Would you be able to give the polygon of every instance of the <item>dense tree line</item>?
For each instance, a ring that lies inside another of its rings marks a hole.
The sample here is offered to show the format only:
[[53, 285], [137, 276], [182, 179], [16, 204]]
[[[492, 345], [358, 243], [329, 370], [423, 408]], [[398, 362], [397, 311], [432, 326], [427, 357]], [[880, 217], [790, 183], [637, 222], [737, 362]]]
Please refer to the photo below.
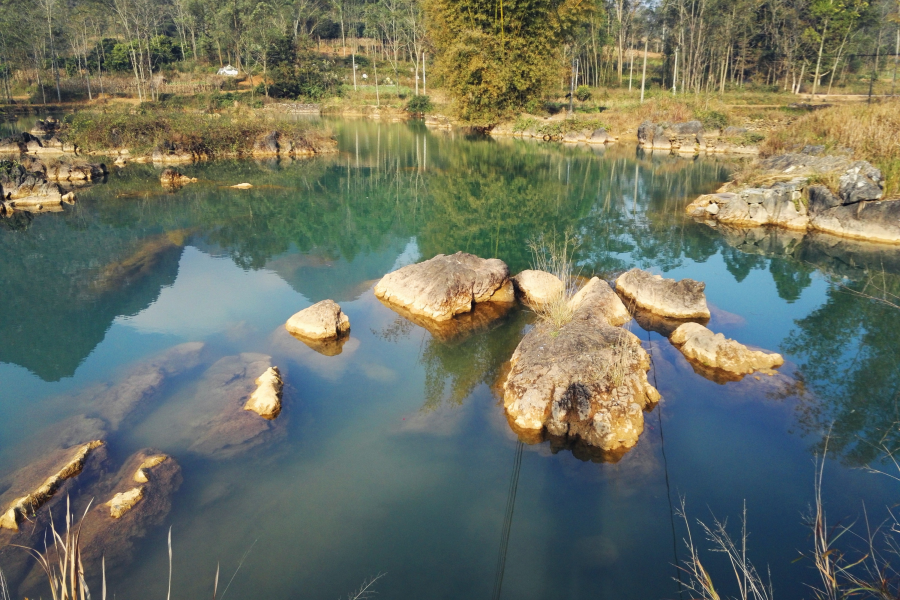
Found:
[[24, 81], [61, 101], [60, 78], [82, 80], [89, 96], [103, 89], [103, 77], [123, 72], [133, 78], [136, 94], [143, 100], [155, 99], [155, 79], [164, 69], [233, 66], [243, 73], [263, 76], [265, 94], [318, 98], [358, 84], [358, 69], [376, 62], [384, 82], [398, 85], [402, 77], [417, 92], [423, 68], [456, 98], [461, 112], [480, 117], [496, 115], [551, 95], [561, 96], [577, 85], [637, 87], [641, 84], [649, 52], [648, 85], [678, 93], [720, 92], [751, 85], [807, 93], [827, 92], [850, 81], [880, 77], [894, 86], [900, 42], [900, 0], [231, 0], [224, 2], [197, 0], [0, 0], [0, 74], [4, 96], [11, 96], [13, 86]]

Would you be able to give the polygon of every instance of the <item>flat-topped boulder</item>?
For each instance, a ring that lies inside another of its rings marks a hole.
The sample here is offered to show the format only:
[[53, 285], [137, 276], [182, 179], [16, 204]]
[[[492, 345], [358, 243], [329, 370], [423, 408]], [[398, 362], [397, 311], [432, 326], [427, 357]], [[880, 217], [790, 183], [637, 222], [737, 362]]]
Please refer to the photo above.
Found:
[[525, 335], [512, 356], [509, 371], [502, 385], [504, 406], [510, 423], [514, 430], [527, 440], [539, 441], [546, 435], [576, 440], [611, 454], [620, 453], [635, 445], [643, 429], [643, 411], [659, 399], [659, 394], [647, 379], [650, 362], [637, 337], [623, 329], [609, 324], [605, 316], [610, 310], [602, 305], [612, 298], [599, 291], [595, 283], [578, 304], [571, 321], [556, 330], [548, 324], [539, 323]]
[[[781, 366], [784, 362], [783, 357], [779, 354], [750, 349], [746, 346], [719, 333], [714, 333], [702, 325], [690, 322], [681, 325], [673, 332], [670, 340], [692, 364], [698, 364], [705, 369], [720, 370], [740, 377], [758, 371], [770, 373], [773, 368]], [[701, 375], [706, 372], [701, 370]]]
[[286, 322], [285, 327], [292, 335], [310, 340], [329, 340], [337, 338], [350, 331], [350, 319], [342, 311], [340, 305], [330, 299], [326, 299], [296, 313]]
[[638, 307], [661, 316], [679, 319], [710, 319], [710, 314], [704, 294], [705, 283], [689, 279], [678, 280], [668, 279], [635, 268], [617, 277], [616, 291], [629, 302]]
[[412, 313], [438, 321], [448, 320], [456, 315], [470, 311], [476, 303], [489, 301], [510, 303], [514, 301], [514, 292], [507, 265], [499, 259], [484, 259], [462, 252], [451, 255], [440, 254], [426, 261], [404, 267], [383, 277], [375, 287], [375, 295], [385, 303], [402, 307]]
[[565, 291], [565, 287], [562, 281], [554, 274], [539, 270], [524, 270], [511, 279], [515, 287], [517, 297], [524, 303], [531, 306], [541, 306], [551, 302], [561, 297]]
[[244, 410], [254, 412], [264, 418], [271, 420], [277, 418], [282, 408], [282, 399], [283, 383], [278, 367], [270, 367], [254, 381], [257, 386], [244, 406]]

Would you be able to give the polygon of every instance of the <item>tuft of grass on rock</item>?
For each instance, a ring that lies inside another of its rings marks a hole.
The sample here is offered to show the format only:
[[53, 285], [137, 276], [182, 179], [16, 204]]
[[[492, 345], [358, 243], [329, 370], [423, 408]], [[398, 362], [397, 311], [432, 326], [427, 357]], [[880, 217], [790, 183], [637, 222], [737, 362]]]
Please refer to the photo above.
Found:
[[539, 322], [550, 329], [550, 335], [555, 337], [563, 326], [570, 322], [574, 313], [574, 309], [570, 302], [571, 298], [577, 293], [577, 277], [574, 269], [573, 256], [578, 244], [574, 236], [567, 232], [561, 240], [542, 234], [528, 244], [532, 254], [532, 268], [553, 274], [563, 282], [563, 286], [559, 293], [549, 301], [539, 306], [535, 306], [534, 310], [538, 317]]

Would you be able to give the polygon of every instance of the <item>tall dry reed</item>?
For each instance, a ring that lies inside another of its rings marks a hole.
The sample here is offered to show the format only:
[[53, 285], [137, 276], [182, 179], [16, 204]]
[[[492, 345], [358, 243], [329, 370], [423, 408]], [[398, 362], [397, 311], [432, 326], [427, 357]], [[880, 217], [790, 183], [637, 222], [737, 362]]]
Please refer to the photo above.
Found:
[[800, 150], [807, 145], [823, 145], [830, 151], [849, 148], [857, 159], [870, 161], [881, 169], [886, 179], [885, 191], [886, 197], [900, 196], [900, 100], [887, 100], [876, 104], [846, 104], [815, 111], [805, 115], [786, 127], [769, 135], [761, 147], [762, 155], [767, 156]]

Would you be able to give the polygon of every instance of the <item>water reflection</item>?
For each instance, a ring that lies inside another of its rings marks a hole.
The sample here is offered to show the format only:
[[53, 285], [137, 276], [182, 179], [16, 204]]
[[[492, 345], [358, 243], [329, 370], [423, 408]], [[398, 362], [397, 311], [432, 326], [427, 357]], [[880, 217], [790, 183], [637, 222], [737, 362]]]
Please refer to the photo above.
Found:
[[[58, 214], [0, 222], [0, 301], [8, 316], [0, 324], [0, 361], [23, 366], [40, 379], [26, 426], [46, 431], [35, 439], [58, 436], [52, 420], [72, 417], [77, 426], [62, 437], [73, 440], [106, 429], [115, 466], [149, 446], [179, 457], [186, 480], [171, 513], [187, 572], [175, 574], [174, 588], [192, 596], [209, 592], [195, 573], [213, 572], [219, 558], [238, 560], [256, 538], [266, 550], [235, 582], [235, 595], [287, 596], [301, 589], [316, 597], [339, 597], [365, 576], [387, 569], [383, 595], [399, 598], [428, 597], [438, 588], [455, 597], [485, 596], [501, 573], [506, 597], [642, 597], [675, 597], [671, 574], [645, 567], [673, 562], [668, 485], [720, 514], [732, 514], [745, 497], [751, 512], [761, 511], [758, 543], [786, 596], [805, 593], [790, 563], [807, 538], [796, 517], [809, 498], [795, 474], [809, 465], [808, 441], [784, 433], [799, 419], [814, 445], [833, 420], [842, 455], [853, 464], [865, 463], [895, 419], [898, 382], [898, 313], [825, 283], [830, 277], [855, 290], [884, 267], [884, 282], [897, 294], [900, 265], [895, 250], [767, 230], [718, 230], [684, 219], [685, 200], [715, 188], [730, 168], [725, 162], [644, 155], [624, 146], [595, 150], [509, 140], [493, 141], [408, 126], [358, 122], [337, 126], [342, 155], [306, 161], [212, 163], [183, 169], [200, 180], [170, 195], [157, 186], [158, 170], [133, 164], [81, 195], [81, 203]], [[653, 354], [653, 380], [664, 396], [637, 446], [615, 464], [552, 439], [519, 447], [492, 390], [533, 315], [519, 308], [494, 313], [486, 306], [444, 328], [407, 318], [381, 305], [372, 293], [373, 279], [415, 259], [462, 250], [505, 259], [513, 273], [529, 265], [527, 241], [538, 234], [574, 230], [582, 240], [577, 257], [583, 275], [610, 275], [633, 266], [707, 281], [714, 331], [774, 350], [780, 342], [789, 362], [778, 376], [717, 384], [700, 377], [663, 336], [672, 325], [640, 317], [632, 327]], [[164, 348], [201, 340], [209, 351], [188, 375], [174, 377], [115, 430], [98, 404], [97, 379], [118, 390], [117, 355], [127, 347], [125, 375]], [[270, 363], [282, 368], [288, 390], [283, 416], [266, 430], [238, 428], [236, 400], [225, 414], [213, 409], [224, 395], [242, 395], [249, 384], [246, 364]], [[286, 317], [325, 297], [337, 300], [352, 318], [353, 332], [335, 348], [310, 348], [283, 330]], [[167, 563], [163, 530], [150, 528], [137, 560], [115, 584], [123, 598], [156, 594]], [[13, 378], [0, 387], [0, 434], [8, 436], [22, 410], [17, 392], [32, 375], [0, 364]], [[20, 467], [41, 451], [41, 443], [14, 445], [3, 438], [2, 471]], [[224, 187], [242, 181], [254, 183], [249, 191]], [[840, 472], [841, 482], [855, 481], [855, 472]], [[855, 496], [838, 507], [859, 506]]]

